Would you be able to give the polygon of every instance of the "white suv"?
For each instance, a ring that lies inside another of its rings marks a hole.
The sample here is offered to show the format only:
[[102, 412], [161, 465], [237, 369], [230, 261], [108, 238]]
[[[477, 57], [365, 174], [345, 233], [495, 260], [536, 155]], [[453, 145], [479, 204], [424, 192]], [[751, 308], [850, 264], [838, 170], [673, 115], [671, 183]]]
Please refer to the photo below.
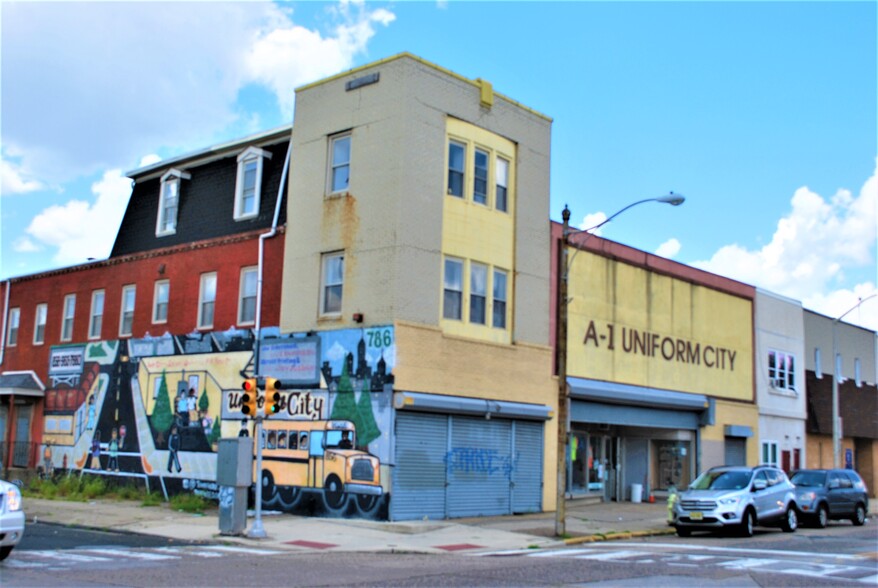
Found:
[[19, 542], [24, 533], [25, 517], [22, 507], [22, 496], [17, 486], [0, 480], [0, 561], [6, 559], [13, 549]]
[[752, 536], [755, 525], [779, 526], [786, 532], [794, 532], [798, 526], [795, 488], [781, 469], [769, 466], [759, 466], [754, 468], [725, 466], [713, 468], [703, 473], [684, 491], [677, 496], [670, 525], [674, 526], [678, 535], [682, 537], [689, 536], [692, 531], [732, 529], [747, 537]]

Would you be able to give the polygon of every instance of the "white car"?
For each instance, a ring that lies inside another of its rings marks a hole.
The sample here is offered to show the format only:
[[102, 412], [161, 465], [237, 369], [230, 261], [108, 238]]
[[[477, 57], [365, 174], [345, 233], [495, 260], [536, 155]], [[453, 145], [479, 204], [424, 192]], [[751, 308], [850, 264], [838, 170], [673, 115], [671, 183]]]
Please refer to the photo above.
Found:
[[18, 487], [10, 483], [0, 480], [0, 561], [5, 560], [20, 541], [24, 533], [25, 519], [22, 502], [22, 496]]

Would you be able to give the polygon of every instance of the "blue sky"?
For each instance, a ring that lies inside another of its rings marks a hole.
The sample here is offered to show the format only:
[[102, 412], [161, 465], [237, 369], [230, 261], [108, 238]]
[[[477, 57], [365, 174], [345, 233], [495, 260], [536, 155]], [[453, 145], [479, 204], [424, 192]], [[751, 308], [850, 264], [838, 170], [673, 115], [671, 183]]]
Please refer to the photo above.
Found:
[[[488, 79], [497, 91], [553, 118], [551, 216], [556, 221], [566, 203], [580, 228], [591, 226], [631, 202], [673, 191], [686, 195], [686, 204], [675, 208], [653, 203], [634, 208], [603, 228], [606, 237], [802, 301], [805, 307], [835, 317], [876, 291], [878, 111], [876, 2], [448, 2], [164, 3], [142, 2], [0, 2], [0, 230], [0, 279], [107, 257], [131, 189], [124, 173], [141, 165], [291, 122], [294, 87], [406, 50], [467, 77]], [[878, 297], [846, 318], [878, 330]]]

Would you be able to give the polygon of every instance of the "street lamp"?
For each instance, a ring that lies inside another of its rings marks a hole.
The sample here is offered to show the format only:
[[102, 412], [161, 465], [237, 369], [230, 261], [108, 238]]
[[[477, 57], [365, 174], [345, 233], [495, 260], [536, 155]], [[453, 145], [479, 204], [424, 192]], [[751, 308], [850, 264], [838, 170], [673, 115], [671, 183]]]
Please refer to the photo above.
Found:
[[837, 335], [836, 325], [848, 314], [856, 309], [864, 302], [878, 295], [878, 291], [864, 298], [860, 298], [857, 304], [832, 321], [832, 327], [833, 351], [832, 355], [833, 363], [832, 398], [832, 427], [833, 449], [833, 468], [840, 468], [841, 439], [839, 396], [838, 386], [842, 362], [839, 361]]
[[[569, 427], [569, 396], [567, 384], [567, 370], [568, 282], [570, 264], [575, 256], [584, 246], [595, 230], [601, 227], [630, 208], [648, 202], [658, 202], [679, 206], [686, 199], [681, 195], [671, 192], [664, 196], [636, 201], [626, 206], [596, 225], [584, 230], [571, 230], [569, 226], [570, 212], [566, 205], [562, 212], [563, 226], [560, 256], [557, 306], [558, 310], [558, 325], [556, 331], [556, 345], [558, 376], [558, 423], [555, 536], [566, 535], [566, 486], [567, 454]], [[567, 244], [576, 245], [576, 250], [568, 261], [567, 255]], [[569, 240], [573, 235], [586, 235], [580, 242], [576, 243]]]

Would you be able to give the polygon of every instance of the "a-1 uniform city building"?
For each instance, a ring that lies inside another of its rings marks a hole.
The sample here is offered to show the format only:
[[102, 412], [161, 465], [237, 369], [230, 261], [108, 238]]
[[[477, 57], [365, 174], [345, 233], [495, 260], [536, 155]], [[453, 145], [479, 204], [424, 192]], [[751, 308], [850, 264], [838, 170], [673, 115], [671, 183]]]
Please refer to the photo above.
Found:
[[[759, 463], [757, 436], [759, 420], [754, 391], [753, 360], [754, 288], [592, 235], [579, 249], [574, 238], [569, 240], [567, 370], [570, 393], [570, 425], [567, 493], [572, 496], [595, 496], [607, 500], [647, 499], [650, 492], [686, 487], [700, 471], [716, 465]], [[556, 260], [563, 225], [552, 223]]]

